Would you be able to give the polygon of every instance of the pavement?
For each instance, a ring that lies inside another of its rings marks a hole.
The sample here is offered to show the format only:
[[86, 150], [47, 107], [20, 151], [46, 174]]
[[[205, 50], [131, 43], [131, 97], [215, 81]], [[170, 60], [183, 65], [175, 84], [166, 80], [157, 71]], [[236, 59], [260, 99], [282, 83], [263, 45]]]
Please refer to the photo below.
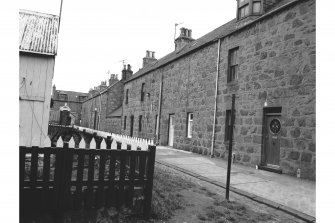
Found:
[[[309, 222], [315, 222], [316, 210], [316, 185], [315, 181], [311, 181], [290, 176], [283, 174], [279, 174], [250, 167], [239, 164], [232, 163], [230, 182], [230, 190], [234, 192], [254, 200], [284, 211]], [[178, 170], [208, 182], [224, 188], [226, 187], [227, 161], [219, 158], [211, 158], [207, 156], [201, 155], [186, 151], [178, 150], [171, 147], [157, 146], [156, 153], [156, 162]]]

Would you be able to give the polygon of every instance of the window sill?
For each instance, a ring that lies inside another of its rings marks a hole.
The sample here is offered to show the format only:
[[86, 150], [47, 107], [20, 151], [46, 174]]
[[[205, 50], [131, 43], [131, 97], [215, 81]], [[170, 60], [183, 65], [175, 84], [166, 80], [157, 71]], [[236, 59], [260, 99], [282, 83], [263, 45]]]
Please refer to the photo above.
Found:
[[238, 79], [235, 79], [235, 80], [228, 82], [227, 83], [227, 87], [232, 86], [234, 86], [238, 84]]

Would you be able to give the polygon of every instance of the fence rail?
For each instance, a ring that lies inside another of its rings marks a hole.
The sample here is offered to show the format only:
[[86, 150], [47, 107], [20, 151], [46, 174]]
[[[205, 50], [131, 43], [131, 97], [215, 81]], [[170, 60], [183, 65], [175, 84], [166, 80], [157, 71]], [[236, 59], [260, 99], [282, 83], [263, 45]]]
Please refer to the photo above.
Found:
[[136, 199], [143, 198], [142, 211], [145, 217], [149, 217], [150, 213], [153, 181], [153, 177], [156, 147], [149, 145], [147, 150], [129, 150], [131, 145], [126, 145], [127, 149], [121, 149], [122, 143], [116, 141], [116, 149], [112, 149], [112, 143], [116, 140], [107, 140], [106, 149], [92, 148], [88, 149], [82, 148], [74, 148], [73, 138], [68, 142], [61, 142], [61, 136], [57, 143], [57, 147], [47, 147], [43, 148], [35, 147], [20, 147], [20, 211], [27, 213], [35, 211], [62, 211], [87, 207], [115, 206], [118, 207], [125, 205], [131, 207], [135, 205]]

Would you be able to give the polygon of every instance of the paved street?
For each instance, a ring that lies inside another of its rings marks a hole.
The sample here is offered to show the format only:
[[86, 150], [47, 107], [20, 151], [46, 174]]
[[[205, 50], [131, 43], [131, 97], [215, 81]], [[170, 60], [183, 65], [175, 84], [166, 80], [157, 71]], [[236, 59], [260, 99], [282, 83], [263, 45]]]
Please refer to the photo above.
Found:
[[[236, 189], [241, 191], [246, 194], [255, 195], [261, 199], [263, 198], [269, 202], [274, 202], [282, 205], [282, 209], [292, 210], [293, 209], [308, 215], [315, 217], [316, 199], [316, 192], [315, 183], [316, 182], [297, 178], [291, 176], [264, 171], [234, 163], [232, 164], [231, 181], [231, 186], [232, 190]], [[227, 161], [221, 159], [200, 155], [185, 151], [178, 150], [168, 147], [158, 146], [157, 148], [156, 161], [164, 163], [206, 178], [221, 185], [225, 186], [227, 170]]]

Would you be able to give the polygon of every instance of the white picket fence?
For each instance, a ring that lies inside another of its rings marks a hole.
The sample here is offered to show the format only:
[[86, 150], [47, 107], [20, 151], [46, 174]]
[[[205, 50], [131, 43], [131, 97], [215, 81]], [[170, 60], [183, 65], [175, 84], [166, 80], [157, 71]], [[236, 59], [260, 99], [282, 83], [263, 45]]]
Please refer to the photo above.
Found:
[[[106, 140], [108, 136], [110, 136], [112, 140], [111, 149], [117, 149], [117, 143], [115, 142], [120, 142], [121, 144], [121, 149], [127, 149], [127, 145], [131, 145], [131, 150], [137, 150], [138, 146], [141, 150], [148, 150], [149, 145], [154, 145], [154, 144], [153, 140], [149, 139], [145, 139], [134, 137], [105, 132], [82, 127], [81, 127], [74, 125], [73, 127], [80, 131], [84, 131], [90, 134], [96, 133], [96, 135], [102, 137], [103, 139], [100, 145], [100, 149], [106, 149], [107, 147]], [[44, 147], [51, 147], [51, 142], [49, 137], [46, 137], [46, 138], [44, 142]], [[97, 147], [96, 142], [94, 138], [93, 137], [90, 143], [89, 148], [94, 149]], [[57, 142], [56, 147], [63, 147], [64, 142], [63, 141], [61, 137], [60, 136]], [[71, 148], [75, 148], [75, 142], [72, 136], [69, 142], [68, 141], [70, 149]], [[85, 142], [83, 138], [82, 138], [79, 144], [79, 148], [85, 148]]]

